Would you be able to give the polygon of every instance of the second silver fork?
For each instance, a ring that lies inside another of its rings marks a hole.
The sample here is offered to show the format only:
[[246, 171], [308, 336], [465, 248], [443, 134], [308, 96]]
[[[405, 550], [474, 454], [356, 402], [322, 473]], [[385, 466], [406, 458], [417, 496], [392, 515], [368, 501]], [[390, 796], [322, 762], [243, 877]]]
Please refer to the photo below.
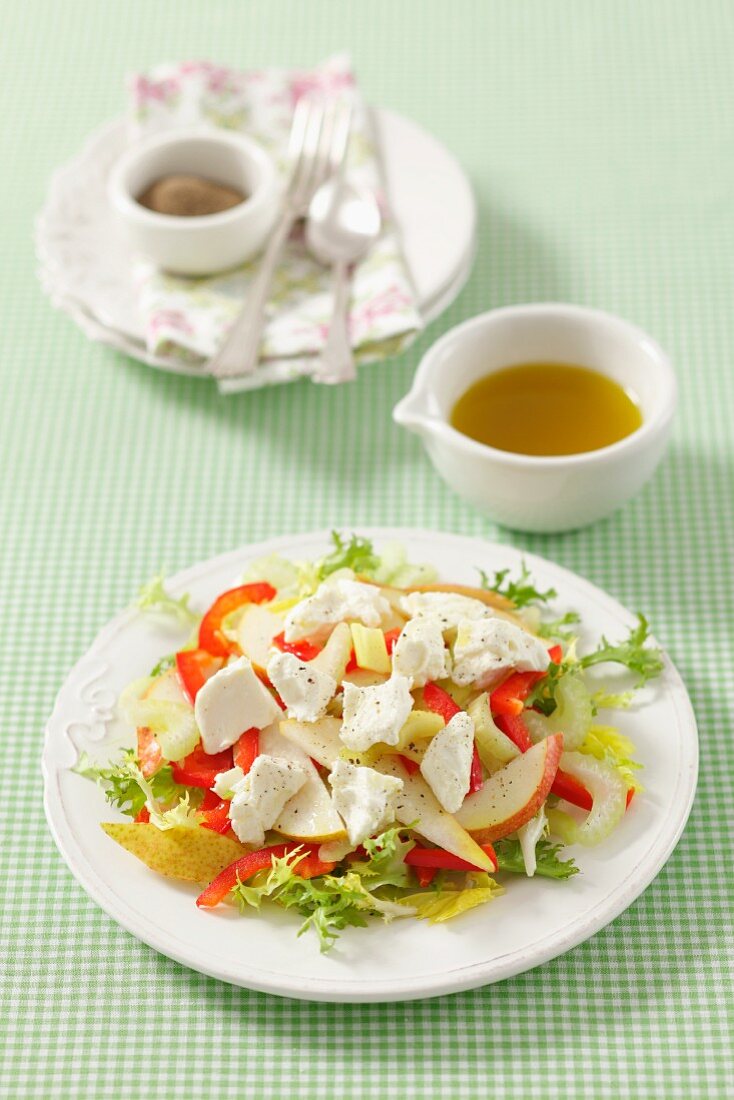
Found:
[[282, 215], [263, 256], [258, 274], [248, 290], [246, 302], [234, 322], [222, 346], [207, 364], [208, 372], [219, 379], [251, 374], [258, 365], [259, 353], [272, 280], [283, 250], [294, 223], [306, 214], [311, 199], [323, 182], [338, 169], [344, 158], [349, 138], [350, 111], [345, 102], [304, 96], [297, 104], [289, 142], [289, 156], [293, 169], [284, 199]]

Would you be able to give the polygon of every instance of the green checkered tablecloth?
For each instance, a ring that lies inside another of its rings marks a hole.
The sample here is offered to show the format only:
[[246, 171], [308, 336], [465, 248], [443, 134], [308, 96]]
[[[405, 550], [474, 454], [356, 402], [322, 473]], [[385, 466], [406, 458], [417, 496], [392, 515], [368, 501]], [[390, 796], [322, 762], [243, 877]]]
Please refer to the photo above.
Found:
[[[10, 1097], [439, 1097], [679, 1098], [732, 1096], [732, 759], [734, 478], [734, 264], [734, 8], [728, 0], [492, 0], [316, 0], [298, 4], [282, 0], [128, 0], [123, 4], [27, 0], [5, 8], [0, 39], [2, 236], [1, 564], [0, 707], [2, 730], [0, 1095]], [[232, 988], [189, 971], [137, 942], [94, 906], [67, 871], [44, 824], [40, 759], [43, 725], [61, 680], [103, 624], [163, 562], [171, 571], [249, 540], [331, 525], [418, 525], [512, 542], [580, 572], [633, 608], [644, 607], [687, 682], [700, 721], [702, 764], [699, 792], [687, 831], [666, 868], [631, 909], [593, 939], [543, 967], [493, 987], [425, 1002], [366, 1007], [297, 1003]], [[475, 272], [459, 300], [400, 360], [365, 369], [356, 386], [332, 390], [301, 384], [223, 399], [207, 384], [157, 373], [89, 342], [43, 299], [35, 278], [30, 230], [52, 168], [77, 150], [89, 130], [121, 109], [123, 74], [165, 58], [208, 56], [235, 65], [310, 63], [344, 46], [350, 47], [366, 94], [429, 127], [463, 162], [478, 190], [481, 240]], [[672, 354], [683, 392], [671, 452], [650, 485], [622, 513], [585, 531], [552, 537], [522, 536], [498, 529], [452, 495], [434, 475], [417, 440], [391, 425], [390, 408], [406, 390], [421, 354], [449, 326], [489, 307], [535, 299], [569, 300], [618, 312], [652, 332]]]

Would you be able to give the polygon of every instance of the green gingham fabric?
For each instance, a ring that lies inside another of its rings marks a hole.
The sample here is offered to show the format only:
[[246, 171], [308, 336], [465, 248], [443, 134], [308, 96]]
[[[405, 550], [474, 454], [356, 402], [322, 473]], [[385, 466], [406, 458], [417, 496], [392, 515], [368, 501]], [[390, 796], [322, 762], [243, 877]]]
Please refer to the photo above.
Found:
[[[2, 236], [0, 455], [1, 559], [0, 708], [4, 746], [1, 791], [0, 1095], [4, 1097], [329, 1097], [706, 1098], [732, 1096], [732, 763], [734, 464], [734, 264], [734, 8], [728, 0], [399, 0], [253, 0], [128, 0], [123, 4], [26, 0], [5, 8], [0, 39]], [[45, 826], [39, 761], [43, 727], [60, 681], [100, 628], [163, 563], [171, 571], [234, 546], [282, 533], [361, 524], [418, 525], [512, 542], [578, 571], [633, 608], [645, 608], [689, 687], [700, 724], [702, 757], [699, 792], [688, 827], [668, 865], [634, 906], [589, 942], [534, 971], [485, 989], [422, 1002], [371, 1006], [307, 1005], [233, 988], [191, 972], [137, 942], [94, 906], [66, 869]], [[349, 46], [366, 95], [426, 125], [457, 154], [475, 183], [480, 207], [480, 247], [472, 279], [454, 306], [399, 360], [367, 368], [353, 387], [320, 390], [305, 383], [223, 399], [206, 383], [163, 375], [91, 343], [44, 300], [35, 279], [30, 230], [52, 167], [75, 152], [90, 129], [121, 109], [123, 75], [164, 58], [211, 57], [236, 66], [308, 63]], [[391, 425], [390, 409], [407, 388], [421, 353], [448, 327], [491, 306], [552, 298], [615, 310], [652, 332], [671, 352], [681, 383], [681, 401], [671, 451], [650, 485], [620, 515], [575, 534], [530, 537], [498, 529], [452, 495], [433, 473], [418, 441]]]

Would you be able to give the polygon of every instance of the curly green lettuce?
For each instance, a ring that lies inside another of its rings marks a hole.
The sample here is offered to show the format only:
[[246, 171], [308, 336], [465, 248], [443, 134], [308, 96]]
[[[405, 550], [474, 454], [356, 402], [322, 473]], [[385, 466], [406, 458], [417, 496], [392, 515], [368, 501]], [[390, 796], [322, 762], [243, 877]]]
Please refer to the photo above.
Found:
[[538, 589], [531, 581], [531, 574], [523, 560], [518, 579], [509, 579], [510, 569], [506, 568], [494, 572], [492, 578], [483, 570], [479, 569], [481, 587], [506, 598], [518, 609], [532, 605], [545, 604], [557, 596], [556, 589], [550, 588], [544, 592]]
[[142, 587], [135, 604], [139, 609], [173, 616], [185, 625], [192, 625], [198, 621], [200, 617], [189, 607], [189, 593], [177, 598], [172, 597], [165, 589], [165, 578], [163, 574], [159, 574]]
[[188, 788], [174, 782], [171, 765], [164, 765], [151, 777], [146, 779], [141, 770], [134, 749], [123, 750], [119, 761], [106, 767], [95, 765], [86, 753], [81, 754], [74, 770], [77, 774], [95, 781], [103, 791], [108, 802], [126, 815], [135, 818], [146, 805], [156, 813], [162, 807], [171, 806], [192, 795]]
[[231, 893], [244, 912], [249, 907], [259, 909], [265, 898], [287, 909], [293, 909], [305, 918], [299, 930], [299, 936], [311, 928], [317, 933], [322, 953], [328, 951], [338, 939], [339, 933], [349, 926], [366, 926], [368, 916], [379, 916], [386, 921], [410, 915], [411, 911], [376, 893], [380, 871], [375, 869], [374, 879], [368, 887], [364, 881], [370, 877], [369, 859], [361, 873], [354, 869], [307, 879], [299, 877], [296, 872], [298, 862], [304, 855], [297, 850], [283, 857], [273, 859], [272, 867], [246, 883], [239, 883]]
[[[535, 846], [536, 861], [535, 874], [539, 876], [557, 879], [567, 879], [578, 873], [579, 869], [571, 858], [562, 860], [559, 855], [563, 850], [563, 845], [553, 844], [548, 839], [540, 839]], [[520, 840], [515, 838], [506, 838], [496, 841], [493, 845], [498, 862], [498, 871], [526, 875], [526, 867], [522, 851]]]

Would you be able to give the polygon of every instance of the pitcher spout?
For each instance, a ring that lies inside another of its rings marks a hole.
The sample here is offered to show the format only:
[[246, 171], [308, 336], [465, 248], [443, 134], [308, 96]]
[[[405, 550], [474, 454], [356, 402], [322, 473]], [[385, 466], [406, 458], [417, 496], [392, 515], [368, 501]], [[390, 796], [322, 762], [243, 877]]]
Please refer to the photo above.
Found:
[[437, 412], [427, 408], [425, 395], [411, 390], [393, 409], [393, 419], [399, 425], [423, 437], [434, 435], [445, 427], [445, 423]]

